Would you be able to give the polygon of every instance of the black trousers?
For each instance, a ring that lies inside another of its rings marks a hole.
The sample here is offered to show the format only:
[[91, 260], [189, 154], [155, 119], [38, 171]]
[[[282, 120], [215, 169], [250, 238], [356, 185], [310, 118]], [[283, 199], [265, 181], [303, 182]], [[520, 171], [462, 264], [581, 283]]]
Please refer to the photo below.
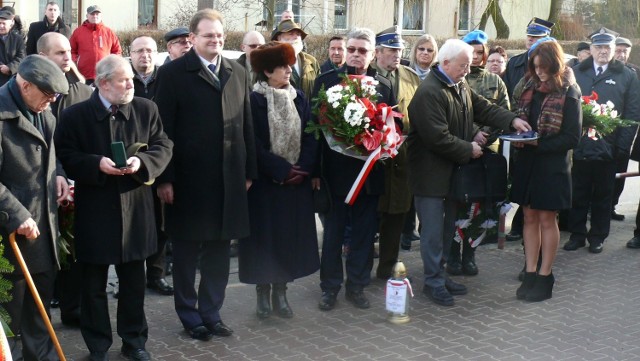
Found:
[[155, 194], [155, 187], [153, 188], [154, 196], [153, 195], [154, 203], [154, 212], [156, 224], [157, 240], [157, 252], [153, 254], [146, 259], [147, 279], [149, 281], [162, 278], [165, 276], [166, 257], [166, 251], [167, 235], [163, 230], [163, 219], [162, 204], [159, 198]]
[[[343, 269], [346, 270], [347, 280], [345, 285], [346, 291], [360, 291], [370, 283], [370, 275], [373, 265], [373, 247], [375, 234], [378, 228], [378, 216], [377, 207], [379, 199], [379, 195], [370, 195], [361, 193], [351, 207], [344, 202], [344, 197], [332, 195], [332, 208], [326, 215], [321, 259], [320, 276], [321, 281], [320, 286], [323, 291], [339, 292], [344, 279]], [[342, 246], [347, 225], [351, 225], [351, 238], [349, 242], [349, 250], [344, 267], [342, 257]]]
[[[83, 273], [81, 311], [81, 333], [90, 352], [95, 353], [102, 353], [107, 352], [113, 343], [106, 288], [109, 265], [81, 263]], [[120, 287], [117, 309], [117, 332], [126, 346], [135, 349], [144, 348], [148, 337], [148, 329], [144, 309], [145, 287], [145, 276], [144, 259], [115, 265]]]
[[[615, 179], [614, 184], [614, 189], [613, 193], [612, 202], [613, 210], [618, 203], [621, 195], [624, 189], [625, 183], [626, 178], [622, 178], [618, 179]], [[624, 158], [620, 159], [615, 159], [615, 172], [618, 173], [626, 172], [628, 168], [629, 158]]]
[[396, 214], [386, 213], [382, 213], [380, 218], [379, 237], [379, 260], [376, 272], [377, 278], [389, 278], [393, 267], [398, 260], [398, 256], [400, 244], [400, 237], [405, 224], [405, 219], [406, 213]]
[[59, 305], [61, 313], [61, 318], [64, 319], [67, 317], [74, 317], [74, 314], [79, 316], [81, 300], [82, 278], [82, 267], [76, 262], [72, 262], [70, 268], [58, 272], [56, 279], [56, 296], [59, 301]]
[[[11, 317], [10, 328], [15, 335], [21, 334], [22, 350], [16, 337], [8, 338], [13, 360], [38, 361], [59, 360], [44, 322], [41, 317], [34, 299], [29, 289], [25, 278], [20, 274], [9, 274], [4, 277], [14, 285], [11, 291], [12, 300], [2, 305]], [[31, 274], [33, 280], [42, 302], [48, 315], [54, 287], [55, 269], [49, 271]]]
[[[574, 160], [572, 170], [572, 184], [573, 188], [572, 207], [569, 213], [569, 220], [568, 225], [572, 240], [587, 240], [591, 242], [602, 242], [608, 237], [610, 228], [612, 200], [615, 176], [615, 161], [586, 161]], [[591, 228], [587, 230], [587, 219], [589, 210], [591, 210]]]

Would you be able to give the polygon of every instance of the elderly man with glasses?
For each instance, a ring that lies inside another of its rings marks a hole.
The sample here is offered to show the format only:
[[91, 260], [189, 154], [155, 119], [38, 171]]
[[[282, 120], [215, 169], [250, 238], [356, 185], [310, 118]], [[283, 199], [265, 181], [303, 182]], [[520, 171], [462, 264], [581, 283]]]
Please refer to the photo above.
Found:
[[164, 62], [164, 64], [181, 57], [187, 53], [191, 48], [192, 44], [189, 38], [189, 29], [185, 27], [181, 27], [172, 30], [168, 32], [164, 35], [164, 39], [167, 45], [168, 55]]
[[[0, 167], [0, 220], [0, 234], [5, 242], [9, 240], [9, 233], [16, 232], [16, 239], [44, 306], [48, 310], [53, 293], [55, 273], [59, 266], [56, 240], [58, 234], [57, 207], [68, 195], [68, 185], [63, 171], [56, 161], [53, 137], [56, 121], [48, 106], [62, 93], [67, 94], [69, 85], [63, 73], [55, 63], [39, 55], [32, 55], [24, 59], [17, 70], [17, 75], [0, 88], [0, 152], [4, 155]], [[14, 334], [22, 333], [21, 338], [11, 337], [9, 341], [13, 360], [58, 360], [46, 327], [39, 314], [36, 302], [29, 291], [23, 274], [12, 252], [6, 250], [5, 255], [14, 267], [14, 271], [4, 276], [14, 285], [10, 292], [12, 299], [2, 305], [11, 317], [10, 328]], [[23, 349], [18, 345], [21, 339]]]
[[[332, 198], [332, 207], [325, 215], [320, 277], [322, 293], [318, 306], [321, 310], [328, 311], [335, 307], [337, 296], [344, 281], [342, 255], [342, 248], [346, 225], [351, 225], [350, 250], [346, 257], [346, 299], [356, 307], [362, 309], [369, 308], [370, 304], [364, 293], [364, 288], [369, 285], [373, 263], [374, 239], [378, 226], [378, 200], [384, 192], [384, 171], [382, 167], [374, 167], [368, 177], [360, 194], [352, 206], [345, 204], [344, 200], [365, 162], [343, 155], [330, 149], [327, 143], [324, 139], [321, 143], [321, 164], [316, 168], [321, 170], [321, 176], [325, 179]], [[315, 82], [312, 98], [316, 98], [321, 88], [327, 89], [342, 82], [341, 74], [354, 74], [374, 77], [378, 81], [377, 90], [380, 95], [377, 101], [391, 105], [396, 104], [390, 81], [376, 73], [375, 69], [370, 65], [374, 57], [375, 35], [372, 30], [364, 28], [355, 28], [348, 33], [346, 47], [347, 52], [346, 63], [341, 68], [329, 71], [320, 75]], [[313, 179], [314, 187], [319, 188], [319, 179]]]

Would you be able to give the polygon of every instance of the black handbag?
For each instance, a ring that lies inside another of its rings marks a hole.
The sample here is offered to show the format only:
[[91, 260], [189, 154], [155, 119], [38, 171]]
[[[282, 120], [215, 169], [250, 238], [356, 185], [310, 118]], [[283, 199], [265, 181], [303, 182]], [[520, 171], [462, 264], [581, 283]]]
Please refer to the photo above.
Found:
[[502, 155], [485, 150], [482, 156], [476, 159], [472, 159], [469, 163], [456, 166], [453, 172], [450, 191], [449, 198], [461, 202], [498, 202], [506, 199], [507, 189], [507, 161]]

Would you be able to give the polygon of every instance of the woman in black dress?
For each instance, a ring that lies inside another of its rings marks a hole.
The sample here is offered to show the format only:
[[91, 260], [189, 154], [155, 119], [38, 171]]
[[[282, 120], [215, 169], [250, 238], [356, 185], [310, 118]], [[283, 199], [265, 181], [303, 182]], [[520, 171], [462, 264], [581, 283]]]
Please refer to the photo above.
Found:
[[[582, 114], [580, 100], [581, 95], [571, 69], [565, 66], [563, 50], [559, 44], [549, 37], [538, 41], [529, 51], [528, 72], [525, 78], [525, 84], [516, 112], [520, 118], [525, 119], [540, 136], [538, 140], [513, 143], [520, 150], [514, 166], [511, 200], [524, 207], [524, 238], [526, 261], [526, 271], [524, 281], [517, 291], [517, 298], [532, 301], [540, 301], [551, 298], [554, 281], [552, 269], [560, 238], [556, 217], [558, 210], [571, 208], [571, 180], [569, 151], [577, 146], [581, 133]], [[540, 253], [542, 258], [540, 268], [536, 271], [536, 267]]]
[[303, 132], [311, 115], [308, 104], [302, 92], [298, 91], [288, 83], [292, 72], [291, 65], [295, 64], [295, 52], [290, 44], [271, 42], [258, 48], [251, 53], [251, 64], [257, 80], [250, 95], [259, 175], [249, 190], [248, 195], [251, 233], [249, 237], [239, 241], [239, 280], [245, 283], [256, 284], [257, 298], [257, 317], [262, 318], [269, 317], [273, 311], [280, 317], [289, 318], [294, 316], [286, 297], [287, 284], [295, 279], [314, 273], [319, 269], [319, 259], [311, 181], [309, 175], [315, 161], [317, 144], [313, 134]]

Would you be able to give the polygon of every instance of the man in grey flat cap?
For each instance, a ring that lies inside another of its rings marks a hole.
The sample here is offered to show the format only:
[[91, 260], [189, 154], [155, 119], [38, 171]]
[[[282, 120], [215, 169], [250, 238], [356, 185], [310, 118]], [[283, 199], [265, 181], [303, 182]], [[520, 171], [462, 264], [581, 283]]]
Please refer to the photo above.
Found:
[[191, 48], [192, 44], [189, 38], [189, 30], [185, 27], [180, 27], [167, 32], [164, 36], [167, 46], [168, 55], [164, 63], [167, 63], [180, 57], [187, 53]]
[[[58, 226], [57, 217], [57, 204], [65, 199], [69, 193], [66, 177], [56, 160], [53, 136], [56, 122], [48, 107], [59, 95], [68, 93], [69, 86], [64, 74], [55, 63], [39, 55], [27, 56], [21, 63], [16, 74], [0, 89], [0, 151], [3, 155], [0, 167], [0, 234], [4, 240], [8, 240], [9, 234], [15, 231], [17, 242], [44, 305], [48, 309], [52, 297], [55, 272], [59, 267], [57, 245]], [[21, 333], [22, 348], [14, 337], [8, 339], [13, 359], [38, 360], [58, 360], [57, 356], [46, 327], [39, 314], [36, 304], [29, 291], [23, 274], [13, 254], [9, 251], [4, 253], [14, 267], [14, 272], [6, 276], [13, 285], [10, 301], [2, 304], [11, 317], [10, 328], [14, 334]]]

